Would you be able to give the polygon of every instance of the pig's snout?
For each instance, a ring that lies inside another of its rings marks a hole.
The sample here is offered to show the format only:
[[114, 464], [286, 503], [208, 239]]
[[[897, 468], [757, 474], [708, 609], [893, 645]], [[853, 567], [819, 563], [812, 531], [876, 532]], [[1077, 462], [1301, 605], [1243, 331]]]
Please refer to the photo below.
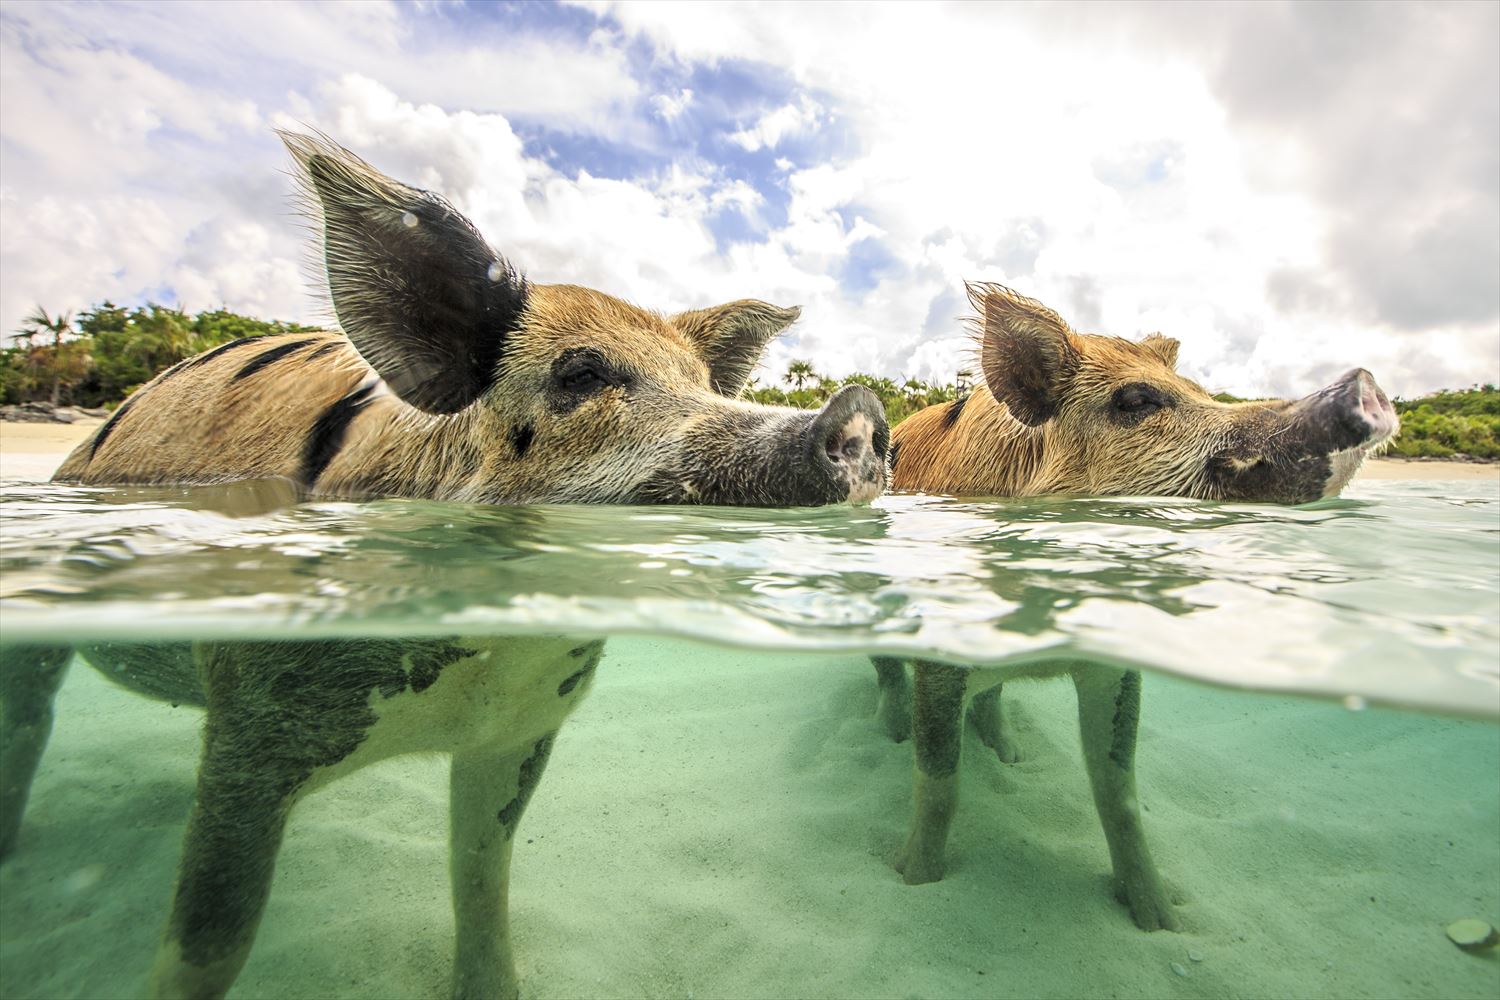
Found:
[[814, 418], [808, 430], [806, 461], [847, 485], [849, 502], [867, 502], [879, 496], [886, 486], [886, 457], [889, 441], [889, 432], [882, 404], [873, 392], [862, 386], [847, 386], [834, 395]]
[[1400, 428], [1397, 413], [1368, 370], [1356, 367], [1326, 387], [1296, 403], [1299, 420], [1307, 434], [1327, 438], [1325, 450], [1332, 451], [1377, 445], [1390, 437]]

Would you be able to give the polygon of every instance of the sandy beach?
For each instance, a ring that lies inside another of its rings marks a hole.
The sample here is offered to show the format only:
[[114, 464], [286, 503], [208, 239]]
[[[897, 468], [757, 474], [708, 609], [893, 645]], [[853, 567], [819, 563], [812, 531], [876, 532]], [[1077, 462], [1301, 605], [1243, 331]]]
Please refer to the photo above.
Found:
[[[72, 424], [56, 424], [0, 422], [0, 478], [46, 479], [74, 446], [88, 436], [102, 421], [81, 420]], [[1484, 463], [1378, 458], [1365, 462], [1358, 477], [1381, 480], [1452, 481], [1500, 480], [1500, 463]]]

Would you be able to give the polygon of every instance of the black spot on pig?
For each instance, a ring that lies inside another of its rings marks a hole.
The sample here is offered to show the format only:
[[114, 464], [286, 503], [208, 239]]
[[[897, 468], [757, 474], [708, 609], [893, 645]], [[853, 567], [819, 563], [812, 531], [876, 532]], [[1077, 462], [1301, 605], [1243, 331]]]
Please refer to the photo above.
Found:
[[418, 693], [424, 691], [436, 681], [444, 668], [452, 663], [475, 655], [477, 651], [442, 641], [427, 643], [412, 643], [413, 648], [409, 655], [410, 668], [408, 674], [411, 691]]
[[237, 382], [249, 377], [280, 360], [311, 344], [316, 343], [316, 339], [306, 339], [282, 345], [263, 352], [252, 359], [236, 372], [230, 381]]
[[528, 424], [522, 424], [512, 428], [510, 435], [510, 441], [517, 459], [525, 458], [534, 438], [534, 428]]
[[960, 397], [949, 404], [947, 409], [942, 416], [941, 425], [944, 430], [951, 429], [958, 421], [970, 396], [966, 395]]
[[1113, 718], [1111, 744], [1109, 759], [1126, 772], [1132, 771], [1139, 717], [1141, 690], [1141, 675], [1135, 671], [1129, 671], [1121, 676], [1115, 700], [1116, 711]]
[[237, 339], [218, 346], [209, 351], [194, 358], [188, 359], [178, 371], [184, 371], [208, 364], [225, 354], [251, 344], [261, 342], [265, 337], [257, 336]]
[[378, 383], [372, 381], [351, 392], [333, 404], [319, 417], [305, 440], [297, 479], [307, 487], [312, 487], [341, 449], [349, 425], [372, 398]]
[[101, 428], [94, 439], [90, 449], [90, 459], [94, 456], [110, 435], [129, 411], [137, 400], [133, 397], [118, 407], [109, 419]]
[[506, 839], [513, 837], [517, 823], [538, 782], [551, 750], [556, 734], [551, 733], [536, 742], [532, 752], [519, 766], [517, 794], [496, 815], [503, 828]]

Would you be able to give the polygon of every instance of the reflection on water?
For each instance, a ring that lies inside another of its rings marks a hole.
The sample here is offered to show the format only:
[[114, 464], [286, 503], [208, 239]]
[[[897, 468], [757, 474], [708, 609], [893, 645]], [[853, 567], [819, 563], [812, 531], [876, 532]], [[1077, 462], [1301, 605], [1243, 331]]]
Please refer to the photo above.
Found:
[[1354, 497], [1295, 508], [1136, 498], [976, 501], [893, 495], [868, 508], [773, 511], [701, 508], [479, 507], [412, 501], [290, 503], [274, 483], [171, 490], [12, 486], [0, 490], [0, 608], [8, 641], [226, 636], [438, 635], [492, 629], [498, 633], [659, 634], [759, 648], [918, 653], [962, 663], [996, 663], [1059, 654], [1137, 666], [1238, 686], [1321, 693], [1477, 715], [1500, 716], [1500, 615], [1500, 501], [1492, 484], [1371, 483]]

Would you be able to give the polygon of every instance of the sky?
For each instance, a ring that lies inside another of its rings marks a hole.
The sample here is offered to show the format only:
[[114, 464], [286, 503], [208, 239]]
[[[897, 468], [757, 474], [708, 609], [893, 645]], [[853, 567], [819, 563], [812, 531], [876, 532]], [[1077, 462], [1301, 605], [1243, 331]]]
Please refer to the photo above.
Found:
[[565, 3], [7, 3], [0, 7], [0, 330], [10, 334], [34, 305], [60, 310], [151, 301], [311, 322], [325, 318], [276, 128], [319, 128], [390, 176], [445, 195], [532, 281], [582, 283], [664, 312], [748, 297], [803, 307], [802, 319], [771, 347], [759, 379], [775, 383], [794, 358], [836, 377], [855, 370], [948, 382], [972, 362], [963, 281], [998, 281], [1050, 304], [1078, 330], [1134, 337], [1158, 330], [1182, 341], [1179, 370], [1214, 391], [1299, 397], [1362, 365], [1396, 396], [1500, 380], [1500, 3], [1110, 4], [1066, 5]]

